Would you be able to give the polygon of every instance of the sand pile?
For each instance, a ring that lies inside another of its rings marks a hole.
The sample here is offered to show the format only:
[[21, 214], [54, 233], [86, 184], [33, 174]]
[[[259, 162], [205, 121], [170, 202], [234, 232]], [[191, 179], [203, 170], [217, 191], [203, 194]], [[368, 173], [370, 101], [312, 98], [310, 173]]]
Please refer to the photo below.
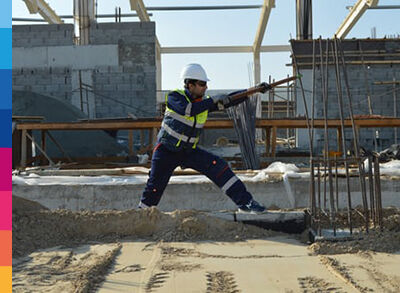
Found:
[[61, 245], [66, 246], [81, 244], [93, 241], [114, 241], [126, 237], [156, 241], [160, 240], [169, 241], [191, 241], [204, 240], [231, 241], [255, 238], [261, 238], [279, 234], [256, 227], [227, 221], [209, 216], [197, 211], [176, 211], [169, 213], [164, 213], [154, 208], [143, 210], [115, 211], [110, 210], [97, 212], [84, 211], [80, 212], [73, 212], [66, 210], [49, 211], [36, 203], [13, 196], [13, 256], [18, 257], [39, 249]]

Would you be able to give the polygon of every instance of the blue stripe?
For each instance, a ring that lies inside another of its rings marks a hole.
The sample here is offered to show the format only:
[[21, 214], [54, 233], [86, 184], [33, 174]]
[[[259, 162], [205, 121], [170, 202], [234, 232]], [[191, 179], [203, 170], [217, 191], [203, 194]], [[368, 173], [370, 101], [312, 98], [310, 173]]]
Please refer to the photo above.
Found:
[[11, 109], [5, 110], [7, 109], [0, 109], [0, 148], [11, 148], [12, 146], [12, 111]]
[[11, 69], [12, 67], [12, 29], [10, 28], [0, 28], [0, 37], [1, 41], [0, 52], [0, 69]]
[[11, 28], [12, 26], [12, 1], [10, 0], [1, 0], [0, 9], [0, 28]]
[[0, 109], [11, 109], [12, 107], [12, 70], [10, 69], [0, 69], [0, 88], [1, 92], [0, 97]]

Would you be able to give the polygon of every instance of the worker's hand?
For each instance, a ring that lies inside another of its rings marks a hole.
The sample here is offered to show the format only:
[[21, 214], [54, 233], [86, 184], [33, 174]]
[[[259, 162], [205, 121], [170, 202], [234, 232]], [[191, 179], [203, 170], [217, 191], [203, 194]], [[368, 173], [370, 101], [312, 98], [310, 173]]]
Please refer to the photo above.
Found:
[[215, 104], [220, 103], [224, 104], [230, 101], [230, 97], [226, 94], [219, 94], [221, 95], [216, 95], [211, 97], [212, 99]]
[[211, 97], [215, 105], [216, 103], [217, 105], [219, 110], [223, 110], [227, 107], [225, 105], [229, 104], [231, 100], [229, 95], [223, 94], [219, 94], [221, 95], [216, 95], [212, 97]]
[[265, 93], [272, 88], [268, 83], [264, 82], [257, 84], [256, 87], [260, 87], [262, 88], [261, 93]]

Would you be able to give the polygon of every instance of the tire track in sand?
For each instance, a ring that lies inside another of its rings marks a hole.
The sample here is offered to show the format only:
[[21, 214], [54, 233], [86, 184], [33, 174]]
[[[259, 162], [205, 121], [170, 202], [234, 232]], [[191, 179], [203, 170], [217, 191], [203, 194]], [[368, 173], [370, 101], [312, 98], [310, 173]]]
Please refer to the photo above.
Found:
[[321, 261], [334, 276], [341, 280], [354, 289], [362, 293], [373, 292], [373, 290], [367, 287], [363, 287], [358, 284], [351, 275], [347, 268], [339, 263], [339, 261], [338, 261], [333, 258], [324, 256], [320, 256]]
[[236, 287], [238, 287], [235, 280], [233, 273], [225, 271], [219, 271], [217, 272], [207, 272], [206, 276], [207, 280], [207, 289], [206, 293], [238, 293], [242, 292]]
[[157, 266], [157, 264], [161, 257], [161, 253], [160, 244], [154, 246], [152, 256], [150, 260], [147, 264], [144, 271], [141, 276], [140, 281], [139, 293], [145, 293], [152, 292], [152, 289], [161, 287], [165, 280], [168, 276], [168, 274], [164, 273], [154, 274], [154, 272]]

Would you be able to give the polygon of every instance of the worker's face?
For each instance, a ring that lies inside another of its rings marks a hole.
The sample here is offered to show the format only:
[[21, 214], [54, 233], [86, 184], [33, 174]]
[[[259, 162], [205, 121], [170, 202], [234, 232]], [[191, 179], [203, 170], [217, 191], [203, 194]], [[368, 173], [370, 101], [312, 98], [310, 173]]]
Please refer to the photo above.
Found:
[[193, 84], [189, 84], [189, 91], [195, 98], [199, 98], [204, 96], [205, 92], [206, 91], [208, 87], [207, 86], [207, 82], [201, 81], [197, 81]]

